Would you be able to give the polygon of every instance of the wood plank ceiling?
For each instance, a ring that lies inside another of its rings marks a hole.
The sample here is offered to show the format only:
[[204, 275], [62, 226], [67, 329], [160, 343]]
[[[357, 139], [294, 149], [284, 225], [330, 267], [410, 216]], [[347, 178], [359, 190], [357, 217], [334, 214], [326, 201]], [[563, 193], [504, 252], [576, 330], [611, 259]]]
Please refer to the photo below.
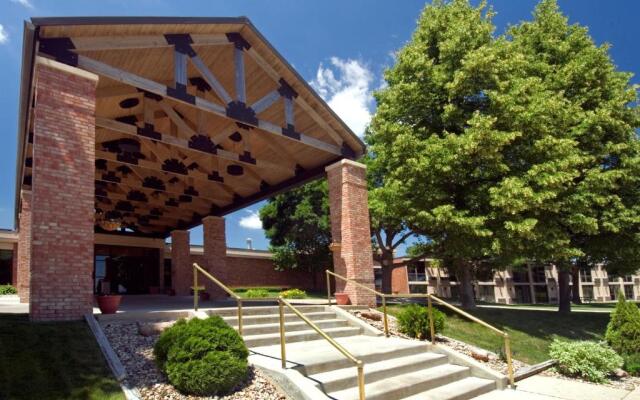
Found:
[[[95, 188], [96, 230], [164, 237], [175, 229], [186, 229], [199, 225], [203, 217], [209, 215], [221, 216], [322, 175], [325, 166], [342, 158], [357, 158], [365, 152], [363, 144], [294, 71], [244, 17], [227, 23], [109, 23], [103, 19], [98, 23], [44, 25], [40, 27], [38, 54], [99, 74], [96, 109]], [[22, 185], [30, 186], [32, 139], [28, 141]]]

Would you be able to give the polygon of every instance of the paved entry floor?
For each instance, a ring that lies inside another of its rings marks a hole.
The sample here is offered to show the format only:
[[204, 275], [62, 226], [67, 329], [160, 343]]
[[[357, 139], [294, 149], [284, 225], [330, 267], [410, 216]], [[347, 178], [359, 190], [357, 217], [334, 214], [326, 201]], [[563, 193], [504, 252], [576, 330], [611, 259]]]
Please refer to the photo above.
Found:
[[556, 378], [537, 375], [523, 380], [517, 383], [517, 390], [494, 391], [475, 398], [473, 400], [640, 400], [640, 390], [632, 391], [585, 383]]

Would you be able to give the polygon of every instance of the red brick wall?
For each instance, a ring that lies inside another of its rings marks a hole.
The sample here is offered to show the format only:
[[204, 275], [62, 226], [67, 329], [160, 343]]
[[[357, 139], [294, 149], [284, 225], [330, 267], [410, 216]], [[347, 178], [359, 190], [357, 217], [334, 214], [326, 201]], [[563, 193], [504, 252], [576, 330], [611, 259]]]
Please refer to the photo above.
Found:
[[[231, 287], [269, 287], [300, 288], [306, 290], [320, 290], [325, 288], [323, 274], [321, 273], [316, 274], [316, 285], [315, 289], [313, 276], [306, 271], [300, 270], [296, 270], [278, 271], [274, 269], [273, 261], [269, 259], [248, 258], [240, 257], [226, 257], [225, 264], [225, 271], [216, 270], [214, 277], [218, 278], [217, 274], [224, 275], [225, 279], [220, 281]], [[200, 265], [204, 265], [204, 256], [198, 255], [191, 255], [191, 262], [196, 262]]]
[[397, 267], [392, 270], [392, 293], [397, 294], [405, 294], [409, 293], [409, 286], [408, 281], [407, 266], [403, 266], [401, 267]]
[[[364, 285], [374, 288], [374, 277], [368, 205], [368, 197], [365, 166], [348, 160], [344, 160], [327, 168], [327, 173], [329, 188], [331, 230], [334, 243], [341, 243], [340, 251], [334, 251], [334, 270], [339, 274], [355, 280]], [[344, 292], [348, 293], [352, 304], [375, 306], [375, 295], [366, 290], [350, 284], [345, 285], [338, 279], [338, 292], [344, 287]]]
[[81, 319], [85, 313], [92, 312], [93, 297], [92, 282], [92, 273], [94, 261], [94, 220], [95, 100], [96, 80], [81, 76], [42, 64], [36, 64], [32, 192], [32, 226], [30, 294], [30, 318], [36, 321]]
[[12, 267], [12, 273], [11, 284], [15, 287], [17, 287], [18, 271], [17, 272], [18, 266], [17, 268], [18, 262], [18, 245], [16, 242], [13, 246]]
[[193, 285], [193, 269], [190, 258], [189, 231], [172, 231], [171, 236], [172, 246], [171, 244], [172, 272], [172, 285], [177, 295], [189, 295], [191, 286]]
[[32, 195], [31, 191], [23, 191], [21, 193], [21, 210], [19, 216], [19, 235], [17, 247], [17, 257], [14, 253], [14, 256], [17, 260], [17, 274], [16, 281], [20, 302], [25, 303], [29, 302], [30, 265], [31, 251], [31, 211]]

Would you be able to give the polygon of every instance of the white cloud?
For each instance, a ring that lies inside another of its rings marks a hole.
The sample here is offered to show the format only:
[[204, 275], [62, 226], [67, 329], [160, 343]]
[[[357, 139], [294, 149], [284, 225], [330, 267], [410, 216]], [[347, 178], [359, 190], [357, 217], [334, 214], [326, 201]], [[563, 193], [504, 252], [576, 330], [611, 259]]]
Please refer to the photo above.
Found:
[[250, 210], [246, 210], [249, 215], [241, 218], [239, 222], [239, 225], [244, 228], [258, 230], [263, 228], [258, 212]]
[[10, 0], [14, 3], [19, 4], [29, 9], [33, 9], [34, 7], [32, 3], [28, 0]]
[[314, 89], [326, 100], [328, 104], [345, 122], [357, 135], [362, 136], [372, 116], [370, 108], [373, 102], [372, 92], [373, 74], [361, 61], [349, 59], [341, 59], [337, 57], [331, 57], [329, 66], [319, 65], [315, 79], [311, 83]]
[[3, 44], [8, 42], [9, 38], [8, 34], [6, 30], [3, 25], [0, 24], [0, 44]]

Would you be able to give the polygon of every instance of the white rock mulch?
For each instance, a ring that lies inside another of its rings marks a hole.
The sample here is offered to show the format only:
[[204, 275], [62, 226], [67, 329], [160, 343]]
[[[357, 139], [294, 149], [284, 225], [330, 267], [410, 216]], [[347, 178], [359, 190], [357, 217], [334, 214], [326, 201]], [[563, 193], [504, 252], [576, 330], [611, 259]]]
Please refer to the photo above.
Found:
[[[488, 355], [488, 361], [477, 360], [493, 370], [507, 375], [507, 364], [497, 354], [475, 347], [463, 342], [447, 337], [443, 335], [437, 334], [436, 339], [437, 343], [448, 347], [458, 352], [474, 358], [474, 353], [483, 353]], [[606, 386], [629, 390], [633, 390], [640, 387], [640, 377], [628, 376], [622, 377], [612, 377], [608, 383], [600, 384]], [[417, 340], [401, 333], [398, 328], [396, 319], [393, 315], [388, 315], [388, 322], [390, 335], [404, 338], [412, 340]], [[362, 315], [362, 311], [356, 310], [350, 310], [351, 313], [365, 322], [382, 331], [384, 330], [382, 319], [378, 320], [367, 318]], [[550, 376], [561, 379], [588, 382], [577, 377], [570, 377], [563, 375], [552, 368], [541, 372], [541, 375]], [[516, 376], [518, 372], [531, 366], [529, 364], [513, 359], [512, 362]], [[374, 309], [370, 309], [364, 315], [373, 313], [383, 315], [380, 311]]]
[[156, 367], [153, 352], [153, 347], [159, 335], [145, 336], [139, 335], [137, 323], [111, 323], [103, 325], [103, 329], [110, 343], [127, 371], [126, 383], [129, 387], [137, 389], [142, 400], [184, 400], [201, 399], [234, 400], [248, 399], [255, 400], [288, 400], [287, 396], [278, 388], [258, 369], [251, 367], [247, 380], [241, 384], [230, 395], [210, 397], [201, 397], [182, 394], [169, 384], [163, 373]]

